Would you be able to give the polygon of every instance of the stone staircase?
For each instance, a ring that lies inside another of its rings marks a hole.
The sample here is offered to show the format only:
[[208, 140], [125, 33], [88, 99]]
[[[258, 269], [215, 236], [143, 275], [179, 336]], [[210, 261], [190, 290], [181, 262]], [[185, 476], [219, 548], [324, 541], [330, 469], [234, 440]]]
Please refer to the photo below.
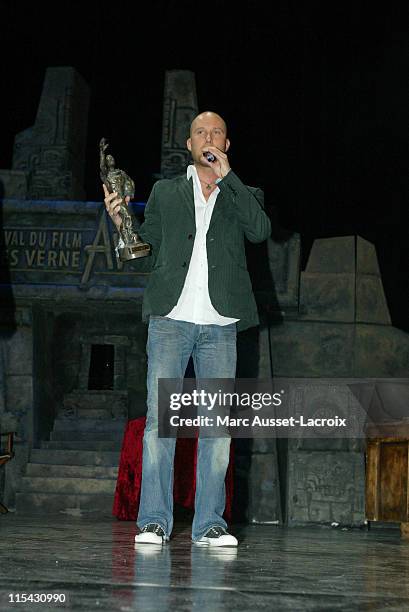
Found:
[[107, 418], [84, 418], [72, 419], [66, 418], [56, 419], [49, 441], [41, 442], [41, 448], [32, 449], [29, 462], [16, 499], [16, 509], [18, 513], [64, 514], [76, 516], [82, 516], [90, 513], [111, 516], [119, 462], [119, 454], [126, 420]]

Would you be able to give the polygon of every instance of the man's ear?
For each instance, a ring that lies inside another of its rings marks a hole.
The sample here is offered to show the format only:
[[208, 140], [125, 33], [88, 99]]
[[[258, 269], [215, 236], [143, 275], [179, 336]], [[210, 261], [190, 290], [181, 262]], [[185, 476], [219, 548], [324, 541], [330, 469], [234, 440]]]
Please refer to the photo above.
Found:
[[227, 137], [225, 143], [225, 152], [227, 152], [230, 147], [230, 141]]
[[186, 145], [188, 150], [191, 151], [192, 147], [191, 146], [191, 140], [190, 136], [187, 140]]

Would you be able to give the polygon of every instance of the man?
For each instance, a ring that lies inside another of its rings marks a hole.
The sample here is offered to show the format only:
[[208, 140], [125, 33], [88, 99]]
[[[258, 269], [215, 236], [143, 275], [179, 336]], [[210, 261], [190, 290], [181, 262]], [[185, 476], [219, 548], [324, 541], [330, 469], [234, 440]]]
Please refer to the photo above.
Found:
[[[144, 322], [149, 318], [147, 349], [148, 360], [147, 389], [148, 412], [144, 436], [141, 497], [137, 524], [141, 531], [134, 539], [139, 543], [162, 543], [168, 540], [173, 526], [173, 465], [176, 439], [158, 438], [158, 378], [178, 378], [183, 380], [188, 360], [192, 356], [197, 379], [234, 378], [236, 370], [236, 332], [259, 323], [256, 305], [246, 265], [245, 238], [255, 243], [266, 240], [271, 231], [271, 224], [263, 209], [263, 194], [261, 190], [245, 186], [230, 167], [227, 154], [230, 146], [225, 121], [215, 112], [203, 112], [193, 120], [187, 145], [193, 160], [184, 176], [155, 183], [145, 209], [145, 220], [138, 231], [139, 236], [152, 247], [153, 269], [144, 296], [142, 315]], [[226, 531], [227, 525], [222, 515], [225, 507], [225, 477], [229, 459], [230, 437], [208, 438], [199, 436], [196, 480], [195, 511], [192, 528], [193, 543], [214, 546], [237, 546], [237, 539]], [[116, 227], [120, 226], [119, 207], [120, 199], [104, 190], [106, 207]], [[213, 156], [214, 161], [207, 160], [206, 153]]]

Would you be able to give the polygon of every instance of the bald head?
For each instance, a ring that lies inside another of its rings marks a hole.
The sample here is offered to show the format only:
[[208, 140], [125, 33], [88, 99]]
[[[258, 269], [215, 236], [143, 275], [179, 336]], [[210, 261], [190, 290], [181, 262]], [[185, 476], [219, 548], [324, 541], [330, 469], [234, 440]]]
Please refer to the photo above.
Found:
[[194, 162], [197, 167], [202, 166], [208, 170], [209, 168], [209, 162], [204, 160], [203, 155], [210, 145], [217, 148], [224, 153], [229, 149], [230, 143], [227, 137], [227, 129], [226, 124], [222, 117], [216, 113], [210, 111], [206, 111], [195, 117], [191, 124], [190, 131], [190, 136], [187, 140], [187, 147], [191, 154]]
[[190, 136], [192, 136], [193, 132], [202, 126], [208, 125], [210, 121], [214, 125], [219, 127], [223, 129], [225, 137], [227, 134], [227, 127], [226, 123], [222, 117], [218, 114], [214, 112], [210, 111], [206, 111], [196, 116], [192, 122], [190, 128]]

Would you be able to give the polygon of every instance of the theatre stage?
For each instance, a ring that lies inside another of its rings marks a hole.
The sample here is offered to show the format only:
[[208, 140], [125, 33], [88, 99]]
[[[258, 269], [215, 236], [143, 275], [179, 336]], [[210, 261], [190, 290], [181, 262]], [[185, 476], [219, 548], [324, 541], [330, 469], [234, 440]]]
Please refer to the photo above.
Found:
[[[133, 522], [120, 522], [109, 517], [96, 519], [67, 516], [43, 517], [9, 513], [0, 517], [0, 610], [46, 610], [54, 609], [128, 611], [196, 610], [214, 612], [228, 610], [282, 610], [299, 611], [377, 610], [409, 610], [409, 541], [402, 540], [398, 529], [378, 527], [370, 530], [327, 528], [286, 528], [274, 526], [237, 526], [232, 530], [240, 540], [238, 549], [205, 549], [191, 544], [189, 523], [177, 521], [170, 543], [162, 547], [134, 544], [135, 526]], [[16, 594], [44, 593], [65, 594], [68, 603], [50, 606], [39, 603], [10, 603], [9, 593]]]

